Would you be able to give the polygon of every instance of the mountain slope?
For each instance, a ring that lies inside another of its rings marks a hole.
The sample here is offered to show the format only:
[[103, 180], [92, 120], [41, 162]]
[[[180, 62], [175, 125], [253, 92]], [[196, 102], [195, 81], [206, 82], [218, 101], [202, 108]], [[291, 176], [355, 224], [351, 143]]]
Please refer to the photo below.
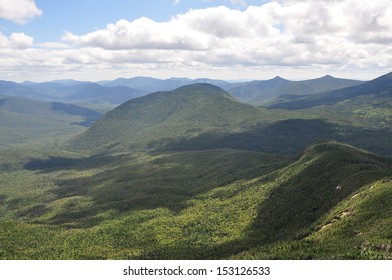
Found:
[[81, 126], [89, 126], [99, 118], [102, 114], [93, 110], [79, 106], [57, 102], [45, 102], [16, 97], [0, 96], [0, 147], [4, 147], [10, 145], [24, 143], [30, 143], [40, 141], [44, 142], [63, 137], [68, 134], [73, 135], [84, 130]]
[[392, 156], [392, 130], [384, 128], [370, 128], [353, 125], [349, 123], [332, 121], [325, 119], [299, 118], [293, 118], [281, 120], [277, 118], [273, 121], [263, 122], [266, 118], [255, 116], [252, 122], [259, 123], [253, 126], [240, 126], [236, 129], [233, 129], [221, 132], [212, 131], [200, 133], [191, 137], [178, 137], [168, 142], [163, 148], [174, 151], [228, 148], [295, 156], [309, 146], [319, 142], [333, 140], [348, 144], [386, 156]]
[[308, 148], [299, 160], [278, 173], [278, 180], [284, 178], [279, 186], [270, 193], [268, 202], [263, 205], [255, 224], [256, 232], [262, 236], [268, 235], [266, 241], [285, 238], [294, 239], [303, 234], [305, 230], [341, 201], [363, 186], [387, 175], [391, 174], [391, 161], [381, 157], [353, 147], [332, 142], [319, 144]]
[[[280, 189], [273, 190], [270, 197], [271, 201], [260, 208], [259, 216], [256, 221], [252, 235], [254, 239], [258, 239], [258, 245], [248, 251], [240, 253], [236, 258], [255, 259], [271, 258], [286, 259], [391, 259], [390, 240], [392, 219], [390, 205], [392, 201], [391, 190], [392, 182], [391, 161], [356, 149], [335, 144], [327, 146], [323, 144], [311, 148], [305, 156], [285, 170], [291, 172], [295, 171], [302, 165], [302, 170], [282, 184]], [[273, 217], [278, 217], [273, 222]]]
[[264, 81], [256, 81], [245, 83], [237, 87], [231, 88], [228, 91], [231, 95], [244, 102], [252, 104], [263, 104], [284, 95], [308, 95], [335, 89], [349, 87], [363, 83], [355, 80], [340, 79], [329, 76], [324, 76], [324, 77], [316, 79], [300, 81], [290, 81], [277, 76], [273, 79]]

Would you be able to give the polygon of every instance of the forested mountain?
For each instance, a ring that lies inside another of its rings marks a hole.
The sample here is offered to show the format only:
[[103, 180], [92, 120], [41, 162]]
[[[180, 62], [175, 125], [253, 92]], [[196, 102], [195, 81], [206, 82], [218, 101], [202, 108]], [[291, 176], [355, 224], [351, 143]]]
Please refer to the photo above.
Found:
[[196, 85], [185, 86], [169, 92], [164, 91], [155, 93], [139, 98], [130, 100], [109, 112], [89, 130], [75, 139], [71, 144], [82, 149], [113, 147], [117, 146], [118, 150], [131, 148], [142, 149], [154, 149], [163, 148], [179, 138], [191, 138], [208, 132], [221, 133], [241, 128], [240, 124], [244, 123], [244, 127], [251, 125], [259, 119], [269, 118], [269, 114], [264, 110], [238, 102], [226, 92], [220, 88], [209, 84], [194, 84]]

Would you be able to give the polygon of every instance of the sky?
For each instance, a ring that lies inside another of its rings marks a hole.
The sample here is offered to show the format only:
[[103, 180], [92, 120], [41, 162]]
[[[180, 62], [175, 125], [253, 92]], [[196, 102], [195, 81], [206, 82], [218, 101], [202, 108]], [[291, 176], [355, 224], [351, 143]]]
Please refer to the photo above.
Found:
[[248, 0], [70, 0], [64, 1], [42, 0], [0, 0], [0, 80], [23, 81], [43, 81], [61, 79], [71, 79], [97, 81], [114, 79], [120, 77], [150, 76], [160, 78], [180, 77], [197, 78], [203, 77], [228, 80], [259, 80], [272, 78], [278, 75], [285, 78], [295, 80], [315, 78], [328, 74], [338, 77], [368, 80], [392, 71], [392, 0]]

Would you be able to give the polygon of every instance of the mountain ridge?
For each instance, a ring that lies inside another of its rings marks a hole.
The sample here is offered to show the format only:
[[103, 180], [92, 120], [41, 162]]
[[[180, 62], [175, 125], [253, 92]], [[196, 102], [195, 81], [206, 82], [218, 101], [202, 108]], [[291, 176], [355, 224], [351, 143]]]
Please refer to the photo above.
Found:
[[310, 108], [323, 105], [331, 105], [361, 96], [368, 96], [372, 95], [376, 97], [383, 95], [388, 95], [392, 90], [392, 72], [376, 78], [372, 80], [356, 86], [324, 92], [317, 94], [312, 95], [296, 100], [289, 102], [284, 102], [276, 104], [269, 106], [269, 108], [274, 109], [303, 109]]

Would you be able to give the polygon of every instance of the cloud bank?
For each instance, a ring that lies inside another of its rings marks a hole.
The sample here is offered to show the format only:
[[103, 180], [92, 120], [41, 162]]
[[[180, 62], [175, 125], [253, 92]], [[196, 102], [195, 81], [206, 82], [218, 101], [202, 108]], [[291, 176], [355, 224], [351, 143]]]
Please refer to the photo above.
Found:
[[[250, 6], [242, 11], [223, 6], [205, 9], [192, 10], [172, 17], [168, 22], [157, 22], [147, 18], [141, 18], [131, 21], [123, 19], [107, 25], [106, 28], [79, 35], [69, 32], [65, 33], [62, 40], [70, 48], [41, 50], [36, 48], [29, 49], [29, 53], [37, 53], [36, 57], [51, 56], [44, 62], [48, 67], [52, 65], [77, 71], [89, 68], [118, 71], [134, 70], [143, 71], [151, 70], [158, 71], [202, 71], [206, 72], [222, 69], [239, 71], [266, 71], [266, 69], [279, 69], [283, 72], [288, 69], [304, 69], [310, 71], [317, 69], [335, 69], [357, 71], [375, 70], [388, 71], [392, 65], [392, 0], [369, 1], [365, 0], [330, 0], [326, 1], [294, 0], [283, 0], [266, 3], [260, 6]], [[21, 46], [31, 46], [32, 41], [20, 34], [14, 36], [14, 42], [25, 42]], [[10, 45], [13, 38], [0, 38], [0, 45]]]

